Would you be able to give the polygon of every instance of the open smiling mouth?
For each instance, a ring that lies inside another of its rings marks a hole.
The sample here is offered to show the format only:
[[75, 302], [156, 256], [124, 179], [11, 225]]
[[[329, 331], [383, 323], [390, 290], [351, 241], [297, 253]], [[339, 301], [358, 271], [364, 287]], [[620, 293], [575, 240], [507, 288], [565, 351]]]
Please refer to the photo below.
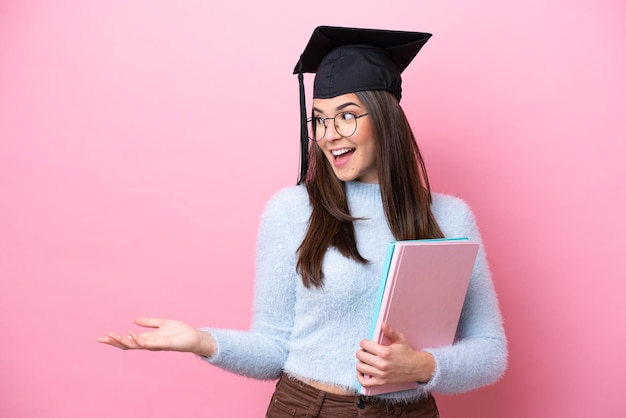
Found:
[[342, 148], [344, 149], [340, 149], [331, 151], [331, 154], [334, 156], [335, 160], [339, 159], [342, 157], [348, 157], [354, 153], [355, 149], [356, 148]]

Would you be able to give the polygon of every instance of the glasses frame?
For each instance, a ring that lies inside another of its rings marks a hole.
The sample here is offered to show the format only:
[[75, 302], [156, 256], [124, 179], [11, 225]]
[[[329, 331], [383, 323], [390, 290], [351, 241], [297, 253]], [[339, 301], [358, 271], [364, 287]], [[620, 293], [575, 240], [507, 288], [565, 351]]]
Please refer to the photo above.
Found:
[[[351, 112], [345, 111], [347, 112], [341, 112], [335, 115], [334, 117], [320, 118], [324, 126], [324, 132], [320, 139], [316, 139], [311, 137], [309, 129], [307, 129], [308, 134], [307, 135], [309, 140], [315, 142], [319, 142], [325, 138], [327, 129], [327, 125], [326, 121], [333, 120], [333, 124], [332, 125], [337, 133], [339, 135], [344, 138], [348, 138], [352, 136], [356, 133], [358, 126], [357, 120], [369, 114], [369, 111], [361, 115], [354, 115], [355, 124], [354, 127], [354, 131], [349, 135], [344, 135], [339, 132], [337, 128], [337, 124], [335, 123], [336, 117], [342, 115], [347, 114], [354, 114]], [[318, 117], [312, 117], [307, 120], [307, 125], [313, 122]]]

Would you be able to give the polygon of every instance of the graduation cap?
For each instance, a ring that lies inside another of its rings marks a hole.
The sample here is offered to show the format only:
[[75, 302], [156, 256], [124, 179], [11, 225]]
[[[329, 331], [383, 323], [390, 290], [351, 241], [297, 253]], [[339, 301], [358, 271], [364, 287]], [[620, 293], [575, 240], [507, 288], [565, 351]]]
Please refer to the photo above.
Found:
[[305, 178], [308, 167], [308, 150], [307, 119], [303, 77], [303, 73], [316, 73], [313, 90], [313, 98], [330, 98], [353, 92], [373, 90], [383, 90], [391, 92], [397, 99], [401, 100], [401, 74], [432, 35], [428, 33], [322, 26], [315, 29], [294, 70], [294, 74], [298, 74], [300, 93], [301, 127], [301, 161], [299, 185]]

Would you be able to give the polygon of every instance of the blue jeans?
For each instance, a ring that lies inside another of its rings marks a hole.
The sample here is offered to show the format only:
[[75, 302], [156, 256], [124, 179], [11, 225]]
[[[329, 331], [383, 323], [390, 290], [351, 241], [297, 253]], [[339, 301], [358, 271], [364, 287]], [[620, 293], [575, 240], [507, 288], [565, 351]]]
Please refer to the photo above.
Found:
[[411, 402], [390, 403], [358, 395], [337, 395], [319, 390], [283, 374], [277, 385], [266, 414], [266, 418], [312, 418], [316, 417], [323, 418], [333, 418], [368, 417], [372, 418], [387, 417], [422, 418], [439, 418], [439, 413], [434, 399], [431, 395], [426, 398]]

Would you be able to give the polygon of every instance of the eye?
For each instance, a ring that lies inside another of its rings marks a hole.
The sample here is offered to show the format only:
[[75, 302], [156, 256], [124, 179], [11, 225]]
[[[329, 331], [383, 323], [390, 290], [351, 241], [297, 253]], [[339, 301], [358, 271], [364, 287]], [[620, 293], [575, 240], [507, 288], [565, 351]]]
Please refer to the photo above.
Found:
[[342, 112], [340, 115], [340, 119], [343, 121], [349, 122], [354, 120], [356, 117], [354, 113], [348, 112]]
[[324, 124], [324, 119], [321, 117], [316, 116], [312, 118], [315, 125], [319, 126], [323, 126]]

